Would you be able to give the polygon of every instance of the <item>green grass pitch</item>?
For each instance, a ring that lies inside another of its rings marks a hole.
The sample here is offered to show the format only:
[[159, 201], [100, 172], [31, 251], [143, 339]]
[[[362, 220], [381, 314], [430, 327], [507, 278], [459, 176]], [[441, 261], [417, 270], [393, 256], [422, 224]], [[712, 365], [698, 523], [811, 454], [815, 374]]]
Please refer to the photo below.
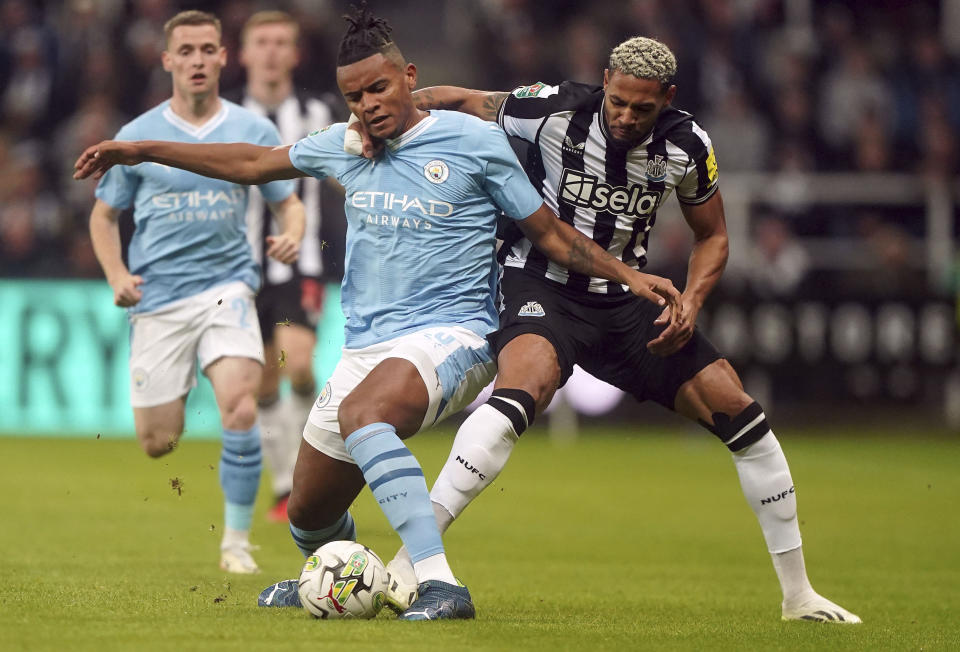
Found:
[[[284, 526], [264, 521], [269, 492], [262, 488], [254, 529], [262, 575], [250, 577], [227, 576], [217, 569], [222, 507], [217, 481], [218, 443], [186, 439], [170, 457], [151, 461], [129, 440], [0, 438], [0, 649], [5, 650], [365, 650], [960, 650], [960, 442], [955, 434], [927, 437], [920, 433], [780, 432], [796, 482], [809, 576], [817, 590], [862, 616], [864, 625], [849, 627], [780, 622], [778, 585], [755, 518], [742, 497], [733, 466], [724, 448], [701, 430], [633, 432], [608, 428], [585, 430], [577, 441], [560, 446], [536, 429], [525, 435], [503, 475], [454, 525], [445, 538], [452, 566], [473, 593], [479, 618], [473, 622], [411, 623], [392, 621], [387, 610], [372, 622], [315, 621], [302, 611], [257, 609], [256, 593], [270, 582], [297, 574], [301, 562]], [[400, 543], [366, 490], [354, 508], [361, 541], [389, 560]], [[451, 429], [419, 435], [410, 442], [432, 480], [449, 451]]]

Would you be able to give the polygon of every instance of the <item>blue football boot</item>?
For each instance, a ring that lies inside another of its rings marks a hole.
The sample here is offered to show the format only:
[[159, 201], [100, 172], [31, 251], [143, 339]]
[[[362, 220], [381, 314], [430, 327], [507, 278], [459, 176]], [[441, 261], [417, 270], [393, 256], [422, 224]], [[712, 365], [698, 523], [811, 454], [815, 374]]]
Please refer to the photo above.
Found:
[[458, 586], [436, 580], [428, 580], [419, 584], [416, 600], [397, 619], [405, 620], [470, 619], [475, 618], [475, 609], [468, 589], [463, 586]]
[[257, 604], [261, 607], [302, 607], [298, 591], [299, 579], [289, 579], [281, 581], [266, 588], [259, 594]]

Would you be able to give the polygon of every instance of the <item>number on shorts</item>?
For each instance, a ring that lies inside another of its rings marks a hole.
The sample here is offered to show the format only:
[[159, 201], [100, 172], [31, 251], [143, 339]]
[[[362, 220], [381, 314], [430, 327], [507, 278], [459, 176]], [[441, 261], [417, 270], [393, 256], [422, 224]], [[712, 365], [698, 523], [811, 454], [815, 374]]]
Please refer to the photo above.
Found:
[[250, 327], [247, 321], [248, 304], [242, 297], [238, 297], [233, 299], [231, 306], [235, 312], [239, 312], [240, 314], [239, 323], [240, 321], [240, 327], [246, 329]]

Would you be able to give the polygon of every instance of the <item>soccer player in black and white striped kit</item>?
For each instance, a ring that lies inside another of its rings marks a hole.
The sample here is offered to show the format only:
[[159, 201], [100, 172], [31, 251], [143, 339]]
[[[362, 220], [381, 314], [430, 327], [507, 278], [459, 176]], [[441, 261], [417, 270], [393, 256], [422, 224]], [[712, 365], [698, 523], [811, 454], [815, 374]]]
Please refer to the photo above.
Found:
[[[320, 279], [324, 272], [321, 232], [321, 181], [313, 178], [299, 180], [298, 192], [306, 209], [306, 227], [298, 262], [294, 265], [285, 265], [264, 257], [260, 240], [278, 228], [258, 192], [251, 192], [247, 215], [248, 237], [256, 259], [263, 267], [263, 286], [255, 299], [264, 341], [266, 362], [258, 396], [261, 418], [262, 447], [266, 463], [271, 472], [275, 504], [267, 515], [273, 521], [286, 521], [286, 503], [292, 487], [292, 476], [303, 428], [317, 393], [313, 369], [313, 353], [316, 343], [316, 326], [321, 313], [325, 289]], [[282, 11], [262, 11], [251, 15], [242, 29], [240, 61], [247, 71], [247, 82], [243, 92], [232, 98], [247, 109], [269, 118], [278, 128], [283, 143], [294, 143], [311, 132], [331, 124], [333, 117], [330, 107], [320, 99], [299, 94], [294, 88], [293, 71], [298, 63], [297, 43], [299, 28], [292, 16]], [[291, 393], [282, 399], [279, 390], [282, 374], [290, 379]]]
[[[427, 88], [414, 94], [420, 109], [458, 109], [500, 124], [507, 134], [530, 144], [524, 168], [552, 210], [621, 261], [640, 269], [645, 264], [649, 234], [659, 208], [673, 192], [695, 237], [683, 294], [684, 324], [665, 326], [667, 314], [648, 302], [638, 301], [620, 286], [576, 273], [545, 259], [518, 233], [504, 232], [501, 327], [492, 337], [500, 367], [492, 397], [465, 421], [457, 434], [452, 451], [430, 494], [442, 531], [499, 474], [520, 434], [548, 404], [576, 365], [642, 400], [652, 400], [704, 426], [729, 448], [746, 498], [758, 519], [783, 592], [782, 617], [786, 619], [859, 624], [860, 618], [816, 593], [806, 577], [793, 484], [785, 456], [760, 407], [746, 392], [732, 367], [694, 326], [696, 315], [726, 266], [728, 243], [716, 161], [709, 136], [689, 114], [670, 106], [675, 94], [676, 57], [662, 42], [635, 36], [613, 49], [601, 87], [565, 81], [557, 86], [539, 83], [506, 92], [484, 92], [452, 87]], [[391, 564], [394, 576], [403, 576], [403, 550]]]

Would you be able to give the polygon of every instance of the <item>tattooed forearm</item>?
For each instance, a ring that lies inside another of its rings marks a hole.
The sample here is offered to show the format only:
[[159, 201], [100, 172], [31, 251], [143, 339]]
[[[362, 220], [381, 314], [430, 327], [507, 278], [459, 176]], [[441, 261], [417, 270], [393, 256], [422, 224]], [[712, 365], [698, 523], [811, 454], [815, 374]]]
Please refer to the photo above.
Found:
[[488, 93], [484, 93], [484, 97], [477, 115], [479, 118], [490, 121], [495, 121], [501, 106], [509, 94], [508, 92], [492, 92]]
[[438, 109], [444, 108], [438, 101], [433, 90], [428, 88], [416, 91], [412, 94], [416, 107], [421, 110]]
[[546, 204], [542, 204], [539, 209], [526, 218], [518, 222], [518, 226], [523, 233], [538, 250], [553, 262], [567, 267], [570, 271], [623, 284], [637, 283], [636, 270], [630, 268], [572, 225], [560, 219]]
[[505, 92], [494, 92], [478, 91], [449, 86], [436, 86], [418, 90], [413, 93], [414, 103], [419, 110], [429, 110], [433, 109], [462, 111], [488, 121], [495, 121], [501, 105], [509, 93]]
[[594, 241], [577, 231], [570, 246], [568, 257], [568, 268], [576, 272], [596, 277], [597, 266], [603, 262], [617, 260], [610, 253], [597, 245]]
[[442, 110], [461, 110], [467, 91], [453, 87], [440, 86], [436, 87], [429, 87], [415, 91], [412, 95], [415, 104], [418, 109], [425, 110], [437, 109]]

